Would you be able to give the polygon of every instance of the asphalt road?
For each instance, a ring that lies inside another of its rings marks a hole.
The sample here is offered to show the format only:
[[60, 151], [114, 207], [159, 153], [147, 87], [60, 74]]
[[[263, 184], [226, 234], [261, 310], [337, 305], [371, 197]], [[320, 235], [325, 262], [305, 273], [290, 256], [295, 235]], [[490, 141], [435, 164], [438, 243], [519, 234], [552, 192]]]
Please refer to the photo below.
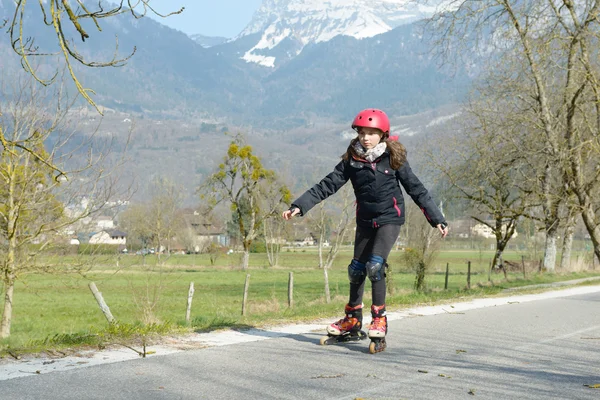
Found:
[[[0, 381], [0, 399], [138, 399], [143, 400], [168, 399], [482, 399], [600, 399], [600, 390], [589, 387], [600, 383], [600, 286], [577, 292], [560, 292], [570, 295], [562, 297], [507, 301], [502, 305], [461, 310], [460, 304], [444, 307], [445, 312], [433, 315], [407, 316], [390, 321], [387, 351], [373, 355], [368, 352], [368, 340], [356, 343], [332, 346], [319, 346], [320, 332], [311, 332], [242, 343], [215, 346], [197, 350], [56, 372], [39, 374]], [[269, 332], [254, 330], [251, 335], [272, 336]]]

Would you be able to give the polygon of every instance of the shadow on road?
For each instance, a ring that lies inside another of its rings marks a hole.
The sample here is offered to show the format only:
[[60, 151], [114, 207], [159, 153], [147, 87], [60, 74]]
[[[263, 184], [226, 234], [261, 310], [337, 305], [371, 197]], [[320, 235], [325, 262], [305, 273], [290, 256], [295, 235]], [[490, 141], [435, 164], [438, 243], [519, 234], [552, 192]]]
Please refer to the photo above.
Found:
[[369, 342], [368, 338], [355, 342], [347, 342], [324, 346], [320, 344], [320, 340], [324, 333], [322, 334], [317, 332], [296, 334], [287, 332], [280, 332], [258, 328], [247, 325], [236, 325], [228, 328], [230, 331], [249, 336], [253, 336], [271, 339], [282, 338], [290, 339], [299, 342], [308, 343], [318, 347], [343, 347], [349, 350], [364, 353], [368, 353], [369, 351], [368, 346]]

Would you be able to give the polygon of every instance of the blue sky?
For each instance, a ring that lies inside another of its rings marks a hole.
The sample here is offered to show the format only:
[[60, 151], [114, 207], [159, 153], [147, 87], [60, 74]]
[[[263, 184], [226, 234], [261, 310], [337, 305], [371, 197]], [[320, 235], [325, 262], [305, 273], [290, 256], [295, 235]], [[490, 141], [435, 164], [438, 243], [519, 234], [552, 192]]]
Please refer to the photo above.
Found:
[[220, 36], [231, 38], [241, 32], [250, 21], [254, 12], [259, 8], [263, 0], [152, 0], [148, 3], [161, 13], [165, 13], [185, 7], [183, 14], [171, 16], [165, 19], [159, 19], [161, 23], [189, 34], [200, 34], [208, 36]]

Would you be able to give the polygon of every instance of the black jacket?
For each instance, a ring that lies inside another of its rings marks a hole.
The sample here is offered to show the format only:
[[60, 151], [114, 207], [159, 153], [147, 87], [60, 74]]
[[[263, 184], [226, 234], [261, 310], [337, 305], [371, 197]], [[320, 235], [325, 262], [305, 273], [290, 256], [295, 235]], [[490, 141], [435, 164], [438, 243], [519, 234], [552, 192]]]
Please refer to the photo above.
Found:
[[376, 227], [387, 224], [401, 225], [405, 222], [404, 200], [400, 184], [422, 210], [430, 225], [434, 227], [438, 224], [446, 222], [444, 217], [432, 199], [427, 190], [412, 171], [407, 160], [398, 170], [391, 169], [389, 153], [386, 151], [381, 157], [373, 162], [353, 159], [343, 160], [335, 167], [333, 171], [292, 203], [292, 207], [298, 207], [303, 215], [320, 202], [337, 192], [349, 179], [352, 183], [356, 199], [356, 221], [358, 225], [366, 227]]

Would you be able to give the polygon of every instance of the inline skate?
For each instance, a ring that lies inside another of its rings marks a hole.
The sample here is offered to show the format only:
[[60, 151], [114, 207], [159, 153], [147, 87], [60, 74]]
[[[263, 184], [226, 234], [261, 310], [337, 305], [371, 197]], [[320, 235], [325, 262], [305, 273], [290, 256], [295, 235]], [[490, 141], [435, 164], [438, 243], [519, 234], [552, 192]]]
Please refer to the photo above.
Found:
[[367, 334], [362, 329], [362, 312], [363, 304], [358, 305], [353, 307], [349, 305], [345, 305], [345, 317], [327, 327], [327, 336], [323, 336], [320, 340], [320, 345], [330, 345], [340, 343], [355, 341], [359, 341], [367, 338]]
[[387, 321], [385, 305], [380, 306], [372, 305], [371, 309], [372, 319], [371, 325], [369, 326], [368, 335], [371, 340], [369, 347], [369, 352], [373, 354], [384, 351], [386, 347], [386, 342], [385, 338], [388, 326]]

